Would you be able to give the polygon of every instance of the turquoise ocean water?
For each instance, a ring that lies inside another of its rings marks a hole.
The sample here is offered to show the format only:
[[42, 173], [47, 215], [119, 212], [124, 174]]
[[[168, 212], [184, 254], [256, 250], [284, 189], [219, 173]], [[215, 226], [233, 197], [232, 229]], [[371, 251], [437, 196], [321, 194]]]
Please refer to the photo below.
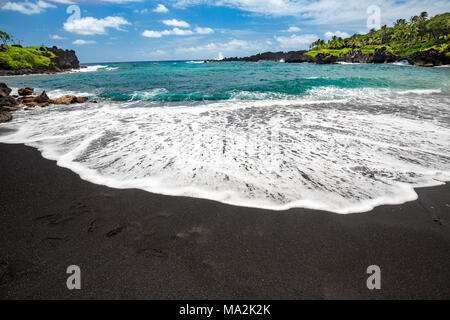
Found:
[[450, 68], [421, 68], [395, 64], [375, 65], [351, 64], [339, 65], [288, 64], [271, 62], [249, 63], [242, 62], [204, 63], [193, 61], [110, 63], [90, 65], [81, 72], [53, 75], [37, 75], [0, 78], [14, 89], [29, 86], [46, 91], [51, 98], [67, 94], [85, 95], [99, 102], [67, 106], [55, 106], [16, 113], [13, 121], [0, 126], [7, 129], [0, 136], [0, 143], [25, 143], [40, 149], [43, 155], [76, 172], [84, 179], [117, 188], [140, 188], [151, 192], [207, 198], [231, 204], [280, 210], [295, 207], [304, 207], [342, 213], [367, 211], [377, 205], [402, 203], [417, 198], [412, 187], [442, 184], [450, 179]]

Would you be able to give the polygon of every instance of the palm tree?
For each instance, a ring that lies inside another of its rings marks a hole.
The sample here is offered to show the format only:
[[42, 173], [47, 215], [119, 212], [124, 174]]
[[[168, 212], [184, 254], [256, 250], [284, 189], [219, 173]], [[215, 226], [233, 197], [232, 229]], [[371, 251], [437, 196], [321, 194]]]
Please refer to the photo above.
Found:
[[404, 27], [407, 24], [405, 19], [398, 19], [395, 24], [394, 27], [396, 28], [400, 27]]
[[410, 23], [413, 24], [414, 24], [418, 22], [419, 20], [419, 16], [413, 16], [412, 18], [411, 16]]
[[380, 30], [380, 40], [381, 44], [384, 44], [389, 42], [391, 37], [390, 36], [389, 31], [387, 25], [383, 25]]
[[1, 30], [0, 31], [0, 41], [4, 44], [6, 45], [8, 42], [13, 42], [13, 37], [9, 34]]
[[428, 13], [424, 11], [425, 12], [421, 12], [420, 17], [424, 20], [426, 21], [428, 18]]

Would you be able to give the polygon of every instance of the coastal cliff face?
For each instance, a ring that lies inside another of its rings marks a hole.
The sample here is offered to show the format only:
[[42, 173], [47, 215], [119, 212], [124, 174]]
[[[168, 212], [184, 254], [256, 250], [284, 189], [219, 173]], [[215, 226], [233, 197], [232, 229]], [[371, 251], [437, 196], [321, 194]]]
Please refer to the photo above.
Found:
[[320, 53], [315, 56], [306, 55], [306, 51], [276, 52], [270, 52], [259, 54], [253, 56], [240, 58], [226, 58], [220, 61], [243, 61], [247, 62], [270, 61], [283, 61], [287, 63], [304, 63], [327, 64], [332, 64], [341, 62], [352, 63], [391, 63], [401, 61], [406, 61], [412, 65], [430, 67], [450, 64], [450, 57], [443, 53], [441, 53], [436, 50], [429, 50], [415, 53], [411, 55], [402, 57], [400, 56], [395, 56], [384, 48], [377, 48], [373, 54], [364, 54], [359, 50], [355, 50], [350, 54], [339, 57], [329, 54]]
[[[79, 61], [74, 50], [64, 50], [54, 46], [50, 48], [41, 47], [37, 50], [32, 51], [28, 50], [26, 57], [28, 58], [34, 55], [39, 58], [42, 57], [50, 59], [48, 65], [31, 63], [31, 66], [12, 68], [15, 61], [7, 61], [8, 63], [0, 64], [0, 76], [36, 74], [47, 73], [57, 73], [80, 68]], [[28, 48], [15, 47], [13, 48], [3, 45], [0, 49], [0, 53], [2, 52], [6, 53], [10, 50], [21, 50], [19, 49], [27, 50]], [[24, 62], [20, 60], [18, 63]], [[17, 54], [13, 56], [16, 58]]]
[[73, 69], [77, 69], [80, 67], [78, 58], [77, 57], [74, 50], [66, 50], [60, 49], [55, 46], [52, 47], [47, 49], [52, 52], [56, 55], [56, 58], [53, 58], [52, 61], [53, 62], [55, 67], [60, 69], [62, 70]]

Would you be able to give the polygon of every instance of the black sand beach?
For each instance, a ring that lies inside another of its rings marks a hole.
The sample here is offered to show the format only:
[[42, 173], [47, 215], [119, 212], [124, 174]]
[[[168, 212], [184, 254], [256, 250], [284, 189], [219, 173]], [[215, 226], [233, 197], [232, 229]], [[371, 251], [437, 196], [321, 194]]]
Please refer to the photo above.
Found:
[[[21, 145], [0, 145], [0, 299], [122, 298], [141, 299], [417, 299], [450, 299], [450, 185], [419, 189], [419, 200], [398, 206], [383, 206], [367, 213], [344, 215], [301, 209], [278, 212], [230, 206], [206, 200], [158, 195], [138, 190], [117, 190], [83, 181], [76, 174], [43, 158], [37, 150]], [[82, 289], [70, 291], [66, 288], [66, 268], [73, 264], [81, 266]], [[366, 288], [367, 266], [380, 265], [382, 272], [382, 289], [371, 291]]]

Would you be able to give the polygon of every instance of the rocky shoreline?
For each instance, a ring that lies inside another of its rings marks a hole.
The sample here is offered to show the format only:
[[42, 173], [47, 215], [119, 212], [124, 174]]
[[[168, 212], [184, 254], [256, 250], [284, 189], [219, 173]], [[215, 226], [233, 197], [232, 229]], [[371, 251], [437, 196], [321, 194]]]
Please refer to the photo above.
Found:
[[239, 61], [249, 62], [268, 61], [272, 61], [290, 63], [303, 63], [326, 64], [334, 64], [342, 62], [349, 63], [391, 63], [405, 61], [414, 66], [430, 67], [450, 64], [450, 57], [435, 50], [430, 50], [414, 53], [414, 54], [402, 57], [396, 56], [387, 51], [385, 47], [375, 49], [374, 54], [364, 54], [359, 50], [355, 50], [350, 54], [340, 57], [334, 56], [330, 54], [324, 54], [320, 53], [313, 57], [314, 56], [306, 55], [307, 51], [273, 52], [268, 52], [247, 57], [239, 58], [226, 58], [222, 60], [208, 60], [204, 62], [216, 62]]
[[[19, 89], [17, 95], [11, 95], [12, 89], [8, 87], [5, 83], [0, 83], [0, 123], [10, 121], [13, 117], [12, 113], [19, 110], [32, 110], [37, 107], [45, 107], [51, 105], [67, 105], [77, 103], [83, 103], [88, 101], [88, 98], [79, 96], [67, 95], [54, 99], [49, 98], [45, 91], [38, 95], [34, 95], [34, 89], [29, 87]], [[90, 101], [94, 103], [97, 101]]]
[[[79, 61], [74, 50], [64, 50], [54, 46], [52, 47], [47, 47], [46, 49], [54, 54], [57, 58], [52, 58], [52, 65], [44, 67], [44, 66], [22, 69], [14, 70], [8, 69], [4, 69], [0, 66], [0, 76], [13, 76], [20, 75], [43, 74], [51, 74], [67, 72], [72, 70], [76, 70], [81, 68]], [[0, 51], [8, 49], [3, 44], [0, 48]]]

